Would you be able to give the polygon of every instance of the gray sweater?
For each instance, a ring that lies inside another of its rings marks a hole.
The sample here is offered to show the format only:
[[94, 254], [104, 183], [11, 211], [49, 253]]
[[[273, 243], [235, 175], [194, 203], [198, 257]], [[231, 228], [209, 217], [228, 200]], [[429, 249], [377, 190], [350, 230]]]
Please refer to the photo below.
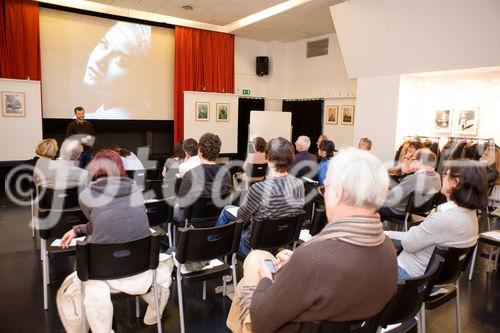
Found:
[[392, 189], [388, 194], [387, 199], [384, 205], [388, 207], [393, 213], [400, 215], [405, 215], [408, 198], [412, 191], [417, 191], [423, 193], [428, 193], [430, 194], [439, 192], [441, 188], [441, 180], [439, 174], [433, 170], [421, 170], [402, 179], [400, 183]]
[[112, 177], [103, 177], [93, 182], [80, 194], [79, 199], [80, 206], [83, 212], [89, 221], [87, 224], [75, 226], [74, 230], [77, 235], [82, 234], [91, 235], [90, 242], [95, 243], [118, 243], [125, 242], [140, 238], [150, 234], [149, 225], [143, 198], [142, 194], [133, 180], [128, 178]]
[[387, 233], [390, 238], [400, 240], [403, 246], [403, 250], [398, 257], [398, 264], [407, 272], [414, 277], [420, 276], [424, 273], [434, 249], [437, 245], [459, 248], [463, 248], [472, 246], [477, 242], [478, 234], [478, 221], [476, 211], [457, 206], [455, 203], [450, 201], [439, 206], [437, 212], [431, 214], [419, 225], [411, 228], [406, 232], [398, 232], [390, 231]]

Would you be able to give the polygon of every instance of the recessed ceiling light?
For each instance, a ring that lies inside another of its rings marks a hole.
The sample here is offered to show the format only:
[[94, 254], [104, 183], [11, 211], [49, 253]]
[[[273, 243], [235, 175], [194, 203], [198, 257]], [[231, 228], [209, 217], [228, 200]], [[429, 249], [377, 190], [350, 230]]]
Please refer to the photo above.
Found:
[[193, 10], [193, 7], [190, 5], [185, 5], [181, 7], [185, 10]]

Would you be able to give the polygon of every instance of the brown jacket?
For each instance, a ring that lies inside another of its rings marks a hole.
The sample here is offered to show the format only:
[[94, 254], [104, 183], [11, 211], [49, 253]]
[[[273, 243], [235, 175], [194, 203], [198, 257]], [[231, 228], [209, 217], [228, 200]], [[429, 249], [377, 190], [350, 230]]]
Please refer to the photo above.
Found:
[[261, 280], [252, 298], [250, 313], [254, 333], [279, 332], [298, 332], [301, 322], [326, 321], [348, 321], [368, 318], [380, 312], [397, 290], [397, 258], [391, 241], [386, 237], [383, 244], [373, 247], [361, 247], [338, 240], [329, 239], [306, 246], [301, 246], [296, 250], [288, 263], [276, 275], [274, 283], [266, 278]]

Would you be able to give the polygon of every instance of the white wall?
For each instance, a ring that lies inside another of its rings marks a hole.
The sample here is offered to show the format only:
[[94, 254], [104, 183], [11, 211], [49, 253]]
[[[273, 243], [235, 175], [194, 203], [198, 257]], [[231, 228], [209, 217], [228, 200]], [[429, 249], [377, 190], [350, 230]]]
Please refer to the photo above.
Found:
[[269, 43], [235, 37], [235, 94], [242, 95], [242, 89], [249, 89], [251, 92], [250, 96], [261, 97], [267, 97], [267, 85], [272, 79], [272, 74], [267, 76], [260, 77], [256, 75], [256, 56], [269, 56]]
[[396, 121], [398, 114], [398, 107], [400, 80], [400, 76], [386, 76], [374, 78], [362, 78], [358, 79], [357, 92], [357, 100], [354, 125], [354, 139], [356, 143], [362, 137], [367, 137], [373, 141], [372, 152], [384, 162], [393, 160], [396, 143]]
[[495, 66], [500, 65], [500, 40], [497, 35], [500, 30], [500, 1], [496, 0], [377, 0], [350, 0], [332, 6], [331, 11], [349, 77], [363, 77], [425, 72], [446, 70]]
[[[222, 142], [221, 153], [237, 153], [238, 115], [238, 96], [233, 94], [212, 93], [185, 91], [184, 94], [184, 137], [188, 138], [192, 137], [198, 140], [204, 133], [209, 132], [218, 135]], [[196, 121], [195, 113], [196, 102], [206, 102], [210, 104], [210, 113], [208, 121]], [[230, 107], [229, 122], [220, 122], [216, 121], [216, 103], [229, 103]]]
[[[356, 93], [356, 80], [352, 79], [348, 79], [336, 34], [330, 34], [313, 38], [300, 40], [286, 44], [286, 68], [285, 95], [287, 99], [302, 98], [314, 98], [355, 97]], [[329, 38], [329, 50], [328, 55], [306, 58], [307, 44], [308, 41], [321, 39], [323, 38]]]
[[40, 83], [39, 81], [0, 79], [0, 91], [7, 92], [25, 92], [25, 107], [26, 117], [6, 117], [0, 115], [0, 145], [0, 161], [16, 161], [25, 160], [33, 158], [36, 146], [42, 138], [42, 121], [41, 102]]
[[446, 75], [402, 78], [398, 117], [397, 140], [400, 141], [407, 135], [449, 136], [446, 134], [436, 134], [433, 130], [435, 111], [450, 108], [454, 110], [454, 124], [458, 121], [457, 116], [460, 111], [479, 108], [478, 138], [488, 138], [493, 137], [496, 143], [500, 142], [499, 120], [500, 100], [500, 71], [493, 75], [484, 73], [463, 75], [450, 74]]
[[[327, 136], [331, 140], [333, 140], [335, 144], [337, 149], [350, 146], [357, 145], [357, 142], [354, 142], [354, 125], [342, 125], [340, 119], [341, 105], [355, 105], [355, 98], [329, 98], [324, 100], [323, 121], [323, 134]], [[327, 114], [326, 111], [326, 107], [329, 105], [337, 105], [339, 108], [339, 119], [338, 124], [327, 124], [326, 121]], [[354, 118], [354, 124], [356, 124], [358, 120], [358, 115], [355, 107]]]

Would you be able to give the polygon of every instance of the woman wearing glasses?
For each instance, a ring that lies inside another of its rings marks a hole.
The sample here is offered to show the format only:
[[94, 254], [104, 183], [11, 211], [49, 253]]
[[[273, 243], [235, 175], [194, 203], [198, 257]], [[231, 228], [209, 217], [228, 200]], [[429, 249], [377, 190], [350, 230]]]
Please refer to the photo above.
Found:
[[392, 239], [400, 240], [403, 250], [398, 257], [398, 273], [400, 278], [407, 278], [416, 277], [424, 274], [427, 265], [436, 246], [445, 246], [457, 248], [465, 248], [473, 246], [477, 242], [478, 234], [478, 222], [476, 210], [485, 207], [487, 202], [487, 190], [486, 171], [481, 165], [474, 161], [466, 160], [456, 160], [446, 167], [443, 173], [441, 193], [446, 197], [447, 202], [438, 206], [436, 212], [431, 214], [419, 225], [411, 228], [406, 232], [399, 232], [389, 231], [388, 236]]

